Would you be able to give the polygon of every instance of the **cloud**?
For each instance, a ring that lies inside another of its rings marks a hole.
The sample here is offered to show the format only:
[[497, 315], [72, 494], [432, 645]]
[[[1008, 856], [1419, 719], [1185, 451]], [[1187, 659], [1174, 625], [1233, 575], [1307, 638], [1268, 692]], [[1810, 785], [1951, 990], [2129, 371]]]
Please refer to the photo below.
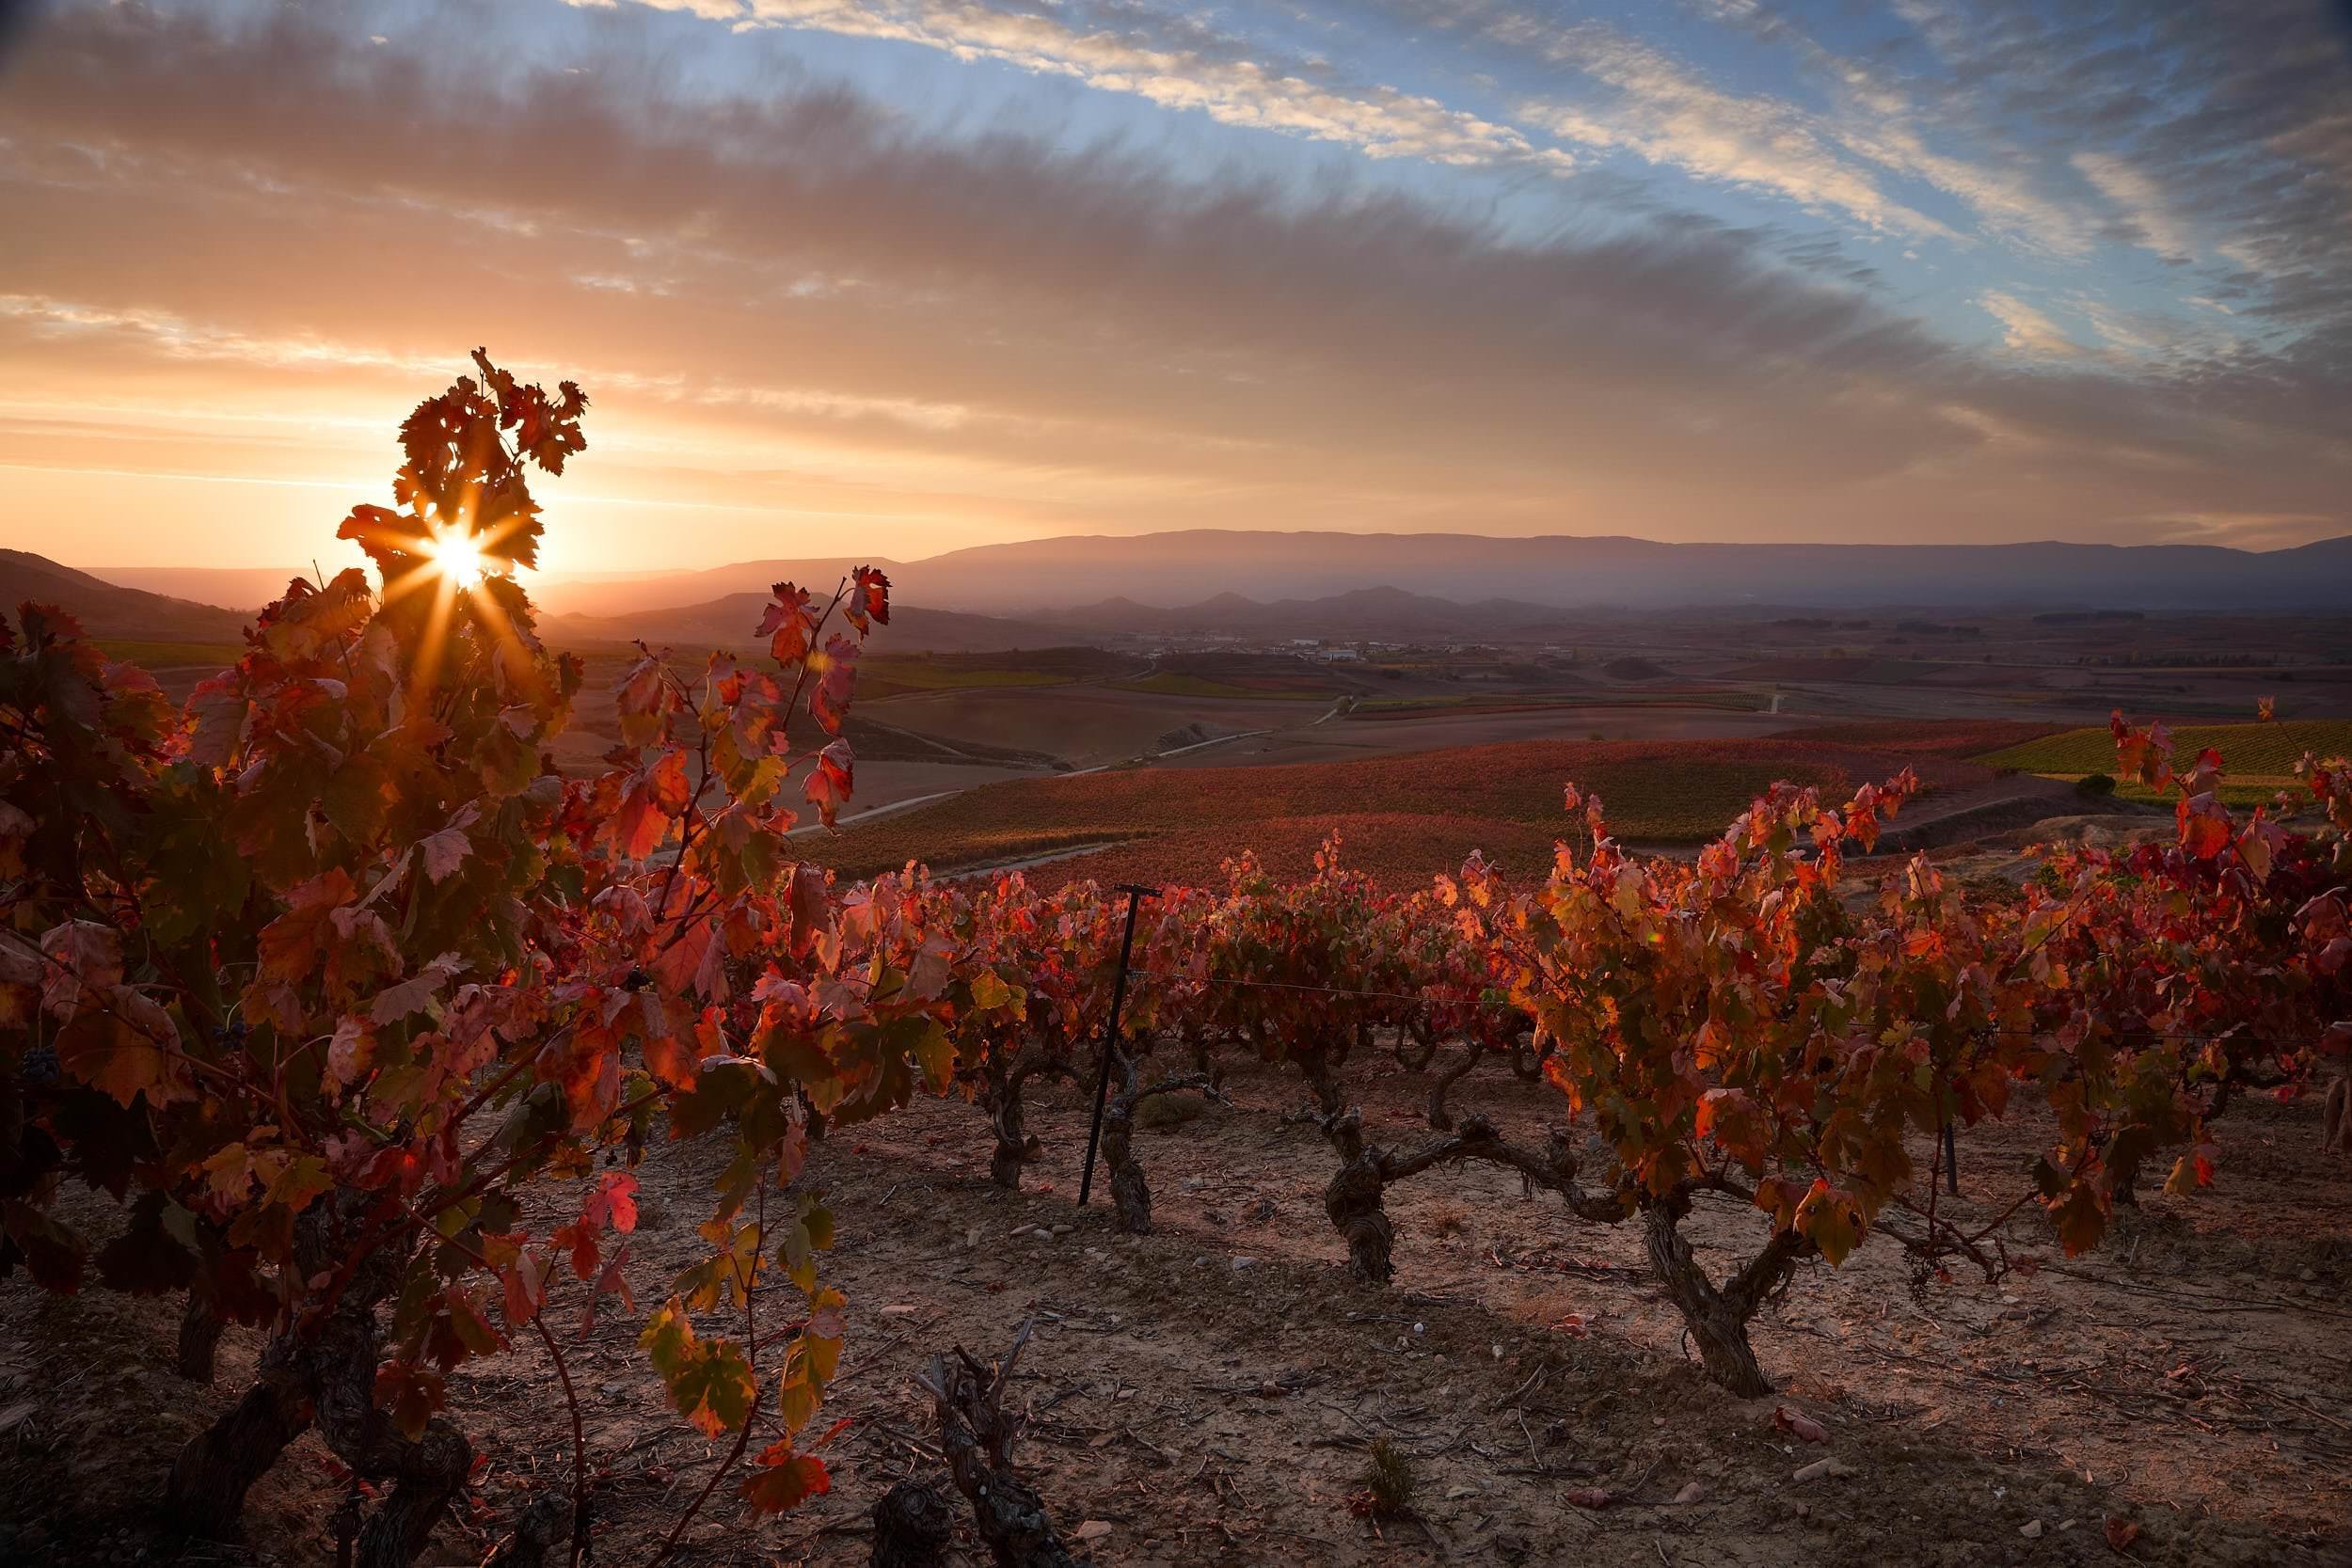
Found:
[[2043, 8], [2025, 0], [1975, 0], [1963, 8], [1937, 0], [1903, 0], [1899, 8], [1932, 51], [1940, 91], [1920, 96], [1937, 123], [1963, 129], [1996, 126], [2058, 152], [2121, 214], [2113, 227], [2120, 237], [2172, 261], [2215, 256], [2197, 293], [2303, 331], [2339, 332], [2352, 323], [2343, 241], [2352, 220], [2352, 34], [2333, 7], [2298, 0], [2246, 0], [2227, 7], [2181, 3], [2137, 9]]
[[2180, 220], [2171, 213], [2157, 182], [2125, 160], [2109, 153], [2084, 150], [2074, 155], [2071, 163], [2111, 202], [2122, 212], [2132, 240], [2169, 261], [2193, 261], [2196, 247]]
[[[1575, 166], [1570, 154], [1533, 143], [1522, 132], [1423, 96], [1375, 84], [1352, 84], [1303, 62], [1247, 57], [1235, 40], [1184, 27], [1171, 40], [1144, 25], [1145, 13], [1127, 11], [1123, 27], [1086, 27], [1063, 20], [1081, 12], [1005, 8], [961, 0], [632, 0], [660, 8], [680, 8], [744, 29], [785, 27], [916, 44], [966, 60], [994, 60], [1032, 72], [1068, 77], [1098, 90], [1132, 95], [1167, 108], [1202, 113], [1219, 122], [1349, 146], [1374, 158], [1412, 157], [1462, 166], [1528, 164], [1562, 172]], [[612, 5], [615, 0], [570, 0], [575, 4]]]
[[1812, 117], [1779, 100], [1725, 93], [1707, 84], [1659, 52], [1600, 26], [1589, 24], [1547, 36], [1544, 53], [1552, 60], [1575, 66], [1621, 95], [1606, 107], [1583, 107], [1532, 99], [1519, 106], [1522, 117], [1557, 135], [1596, 148], [1629, 150], [1655, 164], [1677, 166], [1703, 179], [1768, 191], [1815, 212], [1840, 211], [1871, 229], [1958, 239], [1949, 228], [1888, 198], [1866, 171], [1837, 155]]
[[[1200, 526], [1424, 528], [1766, 538], [1950, 537], [2143, 536], [2156, 512], [2317, 518], [2308, 532], [2344, 531], [2352, 462], [2340, 423], [2344, 362], [2320, 341], [2263, 349], [2229, 336], [2131, 355], [2113, 342], [2079, 353], [2017, 287], [1984, 292], [2009, 346], [1977, 352], [1889, 304], [1894, 293], [1816, 243], [1670, 211], [1548, 231], [1384, 182], [1180, 168], [1135, 140], [1089, 140], [1048, 120], [1029, 134], [917, 131], [887, 105], [796, 64], [785, 32], [715, 46], [757, 51], [756, 95], [713, 87], [707, 56], [652, 48], [644, 8], [590, 12], [539, 57], [437, 48], [512, 14], [452, 0], [372, 45], [343, 13], [73, 8], [56, 17], [0, 98], [2, 370], [72, 417], [70, 429], [0, 416], [0, 463], [293, 478], [380, 468], [387, 421], [480, 342], [534, 374], [579, 374], [597, 399], [582, 538], [612, 563], [788, 553], [771, 531], [858, 526], [863, 547], [902, 554], [993, 534]], [[189, 525], [87, 508], [127, 559]], [[632, 522], [631, 501], [697, 521]], [[35, 512], [2, 477], [0, 513]]]
[[1979, 297], [1981, 307], [2002, 324], [2006, 347], [2032, 358], [2073, 358], [2081, 353], [2077, 345], [2046, 315], [2008, 293], [1989, 290]]

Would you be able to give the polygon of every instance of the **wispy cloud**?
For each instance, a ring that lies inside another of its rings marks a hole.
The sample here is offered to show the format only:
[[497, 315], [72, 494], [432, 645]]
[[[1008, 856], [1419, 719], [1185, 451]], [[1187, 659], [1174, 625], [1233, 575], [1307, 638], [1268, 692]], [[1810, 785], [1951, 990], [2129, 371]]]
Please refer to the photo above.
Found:
[[[695, 16], [469, 0], [341, 1], [320, 8], [71, 4], [52, 15], [0, 95], [0, 372], [79, 414], [69, 426], [0, 420], [0, 515], [40, 515], [25, 483], [120, 467], [292, 479], [380, 467], [383, 420], [484, 343], [538, 372], [579, 373], [598, 398], [593, 511], [580, 536], [614, 565], [687, 548], [709, 560], [787, 547], [762, 530], [858, 518], [878, 553], [994, 534], [1239, 524], [1630, 532], [1672, 537], [1878, 538], [1897, 515], [1920, 537], [2148, 536], [2163, 513], [2310, 536], [2352, 530], [2352, 446], [2344, 434], [2346, 266], [2285, 227], [2217, 220], [2182, 154], [2141, 131], [2042, 144], [1968, 135], [1986, 102], [1944, 110], [1919, 57], [1853, 60], [1749, 12], [1726, 19], [1803, 63], [1799, 87], [1695, 68], [1664, 39], [1557, 26], [1514, 55], [1507, 12], [1438, 24], [1405, 0], [1309, 0], [1283, 40], [1232, 36], [1135, 0], [996, 7], [882, 0], [781, 14], [705, 0]], [[984, 116], [928, 115], [888, 95], [912, 71], [961, 80], [966, 57], [995, 96]], [[1409, 24], [1437, 68], [1376, 70], [1350, 40]], [[153, 507], [110, 516], [77, 491], [80, 515], [130, 556]], [[629, 499], [708, 515], [708, 529], [630, 531]], [[257, 555], [282, 559], [228, 499], [171, 515], [232, 517]], [[531, 49], [449, 48], [503, 25], [530, 31]], [[2201, 247], [2187, 268], [2152, 263], [2173, 240]], [[138, 411], [169, 404], [208, 411], [203, 424]], [[1581, 160], [1569, 181], [1526, 149]]]
[[2074, 358], [2082, 351], [2048, 315], [2010, 294], [2000, 291], [1988, 291], [1979, 296], [1979, 305], [2003, 326], [2005, 345], [2010, 350], [2032, 358]]
[[1611, 103], [1587, 106], [1534, 99], [1520, 103], [1521, 116], [1557, 135], [1595, 148], [1629, 150], [1654, 164], [1675, 166], [1702, 179], [1769, 191], [1812, 212], [1839, 212], [1871, 229], [1958, 239], [1953, 230], [1887, 197], [1867, 169], [1840, 154], [1816, 119], [1783, 100], [1721, 91], [1662, 54], [1597, 24], [1549, 34], [1544, 50], [1549, 59], [1573, 66], [1616, 91]]
[[2072, 165], [2121, 211], [2134, 241], [2169, 261], [2193, 260], [2196, 247], [2182, 221], [2171, 212], [2158, 182], [2122, 158], [2106, 152], [2084, 151], [2073, 155]]
[[[992, 60], [1033, 72], [1072, 78], [1100, 91], [1131, 95], [1168, 109], [1199, 112], [1219, 122], [1349, 146], [1374, 158], [1410, 157], [1460, 166], [1527, 164], [1563, 171], [1574, 166], [1574, 158], [1557, 148], [1539, 146], [1519, 130], [1422, 95], [1377, 84], [1354, 84], [1316, 63], [1253, 55], [1239, 43], [1192, 27], [1153, 31], [1151, 13], [1129, 9], [1122, 28], [1076, 26], [1075, 11], [1003, 8], [968, 0], [632, 0], [662, 8], [682, 9], [743, 30], [781, 26], [915, 44], [965, 60]], [[574, 4], [610, 7], [617, 0], [570, 0]]]

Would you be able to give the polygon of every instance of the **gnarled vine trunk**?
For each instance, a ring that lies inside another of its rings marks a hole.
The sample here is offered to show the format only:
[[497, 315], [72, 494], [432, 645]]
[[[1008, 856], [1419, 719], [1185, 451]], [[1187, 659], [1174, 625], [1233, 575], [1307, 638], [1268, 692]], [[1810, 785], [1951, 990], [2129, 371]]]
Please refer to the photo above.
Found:
[[214, 1379], [217, 1345], [225, 1324], [210, 1300], [200, 1294], [191, 1293], [184, 1308], [177, 1340], [175, 1369], [179, 1376], [189, 1381], [209, 1385]]
[[1022, 1167], [1039, 1155], [1041, 1147], [1039, 1140], [1025, 1132], [1020, 1085], [1012, 1082], [991, 1092], [985, 1104], [995, 1138], [989, 1167], [993, 1183], [1007, 1190], [1018, 1190]]
[[1008, 1190], [1018, 1190], [1022, 1167], [1039, 1158], [1043, 1149], [1040, 1140], [1025, 1131], [1024, 1097], [1026, 1083], [1033, 1077], [1057, 1077], [1074, 1082], [1077, 1076], [1066, 1063], [1039, 1057], [1021, 1061], [1000, 1078], [990, 1082], [978, 1101], [989, 1116], [995, 1141], [989, 1166], [993, 1183]]
[[999, 1568], [1083, 1568], [1088, 1560], [1074, 1556], [1062, 1543], [1041, 1496], [1012, 1471], [1012, 1449], [1025, 1419], [1025, 1413], [1006, 1408], [1005, 1389], [1030, 1331], [1025, 1323], [1009, 1352], [990, 1372], [959, 1347], [953, 1357], [934, 1356], [917, 1382], [935, 1401], [944, 1452], [951, 1477], [973, 1508], [977, 1530]]
[[1327, 1130], [1343, 1162], [1326, 1187], [1325, 1203], [1327, 1216], [1348, 1245], [1350, 1273], [1359, 1282], [1386, 1285], [1393, 1276], [1394, 1225], [1384, 1212], [1384, 1194], [1389, 1179], [1384, 1151], [1367, 1146], [1362, 1136], [1359, 1113], [1352, 1111], [1327, 1124]]
[[282, 1450], [310, 1426], [311, 1406], [304, 1377], [294, 1363], [297, 1349], [290, 1336], [279, 1335], [266, 1348], [256, 1378], [226, 1414], [183, 1445], [176, 1458], [166, 1485], [166, 1513], [172, 1527], [193, 1536], [217, 1540], [235, 1536], [246, 1498], [252, 1485], [274, 1465]]
[[1791, 1230], [1776, 1231], [1762, 1252], [1720, 1290], [1709, 1280], [1677, 1227], [1688, 1212], [1688, 1196], [1677, 1193], [1653, 1202], [1644, 1212], [1645, 1241], [1653, 1269], [1683, 1319], [1710, 1380], [1740, 1397], [1759, 1397], [1773, 1392], [1748, 1338], [1747, 1324], [1809, 1246]]
[[[182, 1448], [166, 1487], [172, 1522], [193, 1533], [219, 1537], [234, 1534], [247, 1492], [292, 1441], [315, 1421], [331, 1450], [362, 1480], [392, 1482], [390, 1492], [358, 1531], [355, 1568], [405, 1568], [421, 1553], [433, 1528], [463, 1485], [472, 1460], [471, 1446], [453, 1423], [435, 1416], [419, 1438], [408, 1438], [376, 1402], [375, 1385], [379, 1355], [375, 1310], [398, 1282], [401, 1258], [387, 1248], [358, 1259], [330, 1307], [279, 1330], [265, 1350], [258, 1378], [229, 1412]], [[296, 1223], [294, 1263], [311, 1276], [336, 1272], [357, 1241], [373, 1198], [348, 1187], [311, 1206]]]
[[1451, 1088], [1476, 1068], [1484, 1053], [1474, 1042], [1465, 1041], [1461, 1059], [1439, 1073], [1432, 1086], [1427, 1114], [1428, 1124], [1433, 1130], [1452, 1131], [1454, 1123], [1446, 1102]]
[[1360, 1111], [1353, 1109], [1322, 1124], [1343, 1161], [1324, 1195], [1327, 1216], [1349, 1244], [1351, 1274], [1365, 1283], [1386, 1283], [1391, 1278], [1394, 1228], [1384, 1211], [1385, 1186], [1433, 1167], [1475, 1160], [1517, 1170], [1529, 1187], [1554, 1190], [1579, 1217], [1599, 1223], [1620, 1223], [1628, 1212], [1612, 1195], [1588, 1195], [1579, 1183], [1577, 1163], [1565, 1133], [1555, 1133], [1542, 1152], [1507, 1142], [1482, 1116], [1466, 1117], [1459, 1132], [1411, 1152], [1395, 1153], [1367, 1145], [1362, 1134]]
[[1123, 1050], [1117, 1052], [1114, 1064], [1120, 1076], [1121, 1091], [1106, 1100], [1103, 1120], [1101, 1150], [1108, 1172], [1118, 1227], [1128, 1234], [1143, 1234], [1151, 1232], [1151, 1195], [1146, 1176], [1133, 1153], [1134, 1118], [1144, 1101], [1156, 1096], [1195, 1088], [1214, 1096], [1216, 1091], [1211, 1076], [1201, 1072], [1143, 1085], [1140, 1079], [1140, 1064], [1135, 1055]]

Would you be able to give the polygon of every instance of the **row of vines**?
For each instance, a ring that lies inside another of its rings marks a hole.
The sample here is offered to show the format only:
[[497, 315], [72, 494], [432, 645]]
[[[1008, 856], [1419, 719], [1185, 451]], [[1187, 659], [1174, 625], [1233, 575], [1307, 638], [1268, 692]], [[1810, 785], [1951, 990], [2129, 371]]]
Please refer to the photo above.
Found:
[[[542, 646], [513, 569], [534, 564], [541, 523], [529, 483], [583, 450], [584, 394], [521, 384], [477, 354], [477, 369], [405, 420], [392, 507], [360, 506], [342, 525], [377, 568], [294, 584], [256, 623], [242, 660], [177, 705], [48, 608], [24, 606], [0, 641], [0, 1271], [182, 1301], [181, 1370], [206, 1381], [224, 1324], [267, 1334], [259, 1374], [211, 1428], [156, 1467], [175, 1519], [196, 1532], [232, 1533], [252, 1484], [311, 1427], [378, 1500], [342, 1528], [358, 1563], [406, 1565], [465, 1485], [475, 1451], [443, 1410], [450, 1373], [470, 1358], [535, 1346], [573, 1413], [574, 1484], [512, 1525], [502, 1561], [577, 1560], [593, 1540], [586, 1449], [564, 1341], [583, 1316], [628, 1311], [635, 1166], [652, 1137], [715, 1143], [726, 1152], [704, 1256], [644, 1317], [642, 1344], [678, 1409], [723, 1450], [660, 1554], [723, 1481], [753, 1510], [782, 1512], [828, 1486], [824, 1405], [850, 1311], [822, 1271], [834, 1222], [803, 1170], [825, 1135], [928, 1094], [966, 1096], [985, 1117], [1003, 1184], [1038, 1150], [1023, 1125], [1024, 1085], [1101, 1063], [1128, 897], [1114, 890], [933, 879], [917, 867], [851, 885], [793, 860], [790, 833], [805, 814], [830, 824], [854, 782], [842, 725], [863, 644], [890, 616], [887, 580], [862, 570], [822, 597], [780, 583], [756, 631], [765, 657], [683, 667], [649, 652], [618, 687], [621, 739], [592, 780], [559, 774], [546, 747], [568, 721], [581, 667]], [[2117, 722], [2121, 766], [2179, 801], [2170, 841], [2122, 850], [2056, 848], [2021, 888], [1959, 887], [1923, 859], [1867, 879], [1848, 869], [1917, 789], [1908, 774], [1838, 800], [1776, 786], [1692, 861], [1630, 855], [1572, 786], [1549, 877], [1516, 885], [1478, 863], [1409, 895], [1384, 894], [1328, 849], [1311, 879], [1277, 882], [1243, 856], [1221, 887], [1165, 890], [1142, 907], [1102, 1140], [1120, 1223], [1151, 1224], [1133, 1127], [1152, 1095], [1216, 1092], [1237, 1055], [1292, 1068], [1335, 1161], [1326, 1207], [1361, 1279], [1391, 1275], [1390, 1184], [1483, 1162], [1558, 1198], [1564, 1225], [1635, 1226], [1711, 1377], [1741, 1394], [1767, 1388], [1746, 1325], [1808, 1257], [1837, 1262], [1873, 1235], [1907, 1251], [1922, 1280], [2011, 1268], [2009, 1219], [2038, 1205], [2069, 1252], [2090, 1246], [2145, 1172], [2185, 1194], [2210, 1180], [2231, 1097], [2311, 1088], [2351, 1043], [2352, 770], [2309, 758], [2296, 799], [2241, 816], [2219, 803], [2217, 756], [2176, 762], [2166, 736]], [[1939, 1212], [1940, 1133], [2031, 1105], [2050, 1115], [2050, 1146], [1990, 1222]], [[1381, 1148], [1346, 1101], [1344, 1067], [1375, 1050], [1433, 1073], [1427, 1139]], [[929, 1373], [979, 1492], [1007, 1504], [979, 1367]], [[1528, 1129], [1453, 1116], [1448, 1088], [1481, 1068], [1548, 1084], [1558, 1110]], [[1700, 1201], [1753, 1213], [1753, 1247], [1725, 1277], [1702, 1269], [1681, 1227]], [[580, 1195], [553, 1225], [526, 1217], [552, 1191]]]

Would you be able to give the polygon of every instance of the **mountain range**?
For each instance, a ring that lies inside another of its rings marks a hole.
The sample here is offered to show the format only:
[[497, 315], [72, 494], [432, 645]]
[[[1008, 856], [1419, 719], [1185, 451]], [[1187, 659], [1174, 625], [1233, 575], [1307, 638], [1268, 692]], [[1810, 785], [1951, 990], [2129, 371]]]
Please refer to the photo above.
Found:
[[[1664, 544], [1632, 538], [1189, 531], [1130, 536], [1071, 536], [971, 547], [912, 562], [871, 562], [890, 574], [898, 598], [945, 610], [1062, 621], [1069, 608], [1123, 599], [1150, 608], [1189, 607], [1229, 592], [1264, 602], [1391, 589], [1468, 604], [1498, 598], [1561, 610], [1605, 606], [1649, 610], [1748, 605], [1799, 608], [2068, 608], [2220, 611], [2337, 608], [2352, 599], [2352, 535], [2267, 553], [2201, 545], [2108, 546], [2048, 542], [1978, 546]], [[824, 559], [752, 562], [661, 578], [548, 584], [543, 597], [562, 610], [610, 616], [707, 602], [729, 593], [763, 592], [777, 579], [829, 586], [854, 562]]]
[[[898, 607], [890, 645], [906, 652], [1042, 647], [1119, 632], [1407, 639], [1556, 627], [1565, 636], [1569, 611], [1597, 609], [2101, 609], [2193, 611], [2337, 610], [2352, 603], [2352, 535], [2267, 553], [2198, 545], [1672, 545], [1629, 538], [1190, 531], [1131, 536], [1071, 536], [971, 547], [915, 561], [866, 560], [890, 575]], [[790, 580], [823, 591], [861, 562], [822, 558], [747, 562], [696, 571], [630, 577], [535, 577], [530, 583], [551, 636], [575, 642], [644, 637], [676, 643], [747, 643], [772, 582]], [[103, 635], [166, 638], [230, 637], [245, 617], [199, 599], [248, 608], [281, 590], [290, 570], [140, 567], [112, 574], [77, 572], [24, 551], [0, 551], [0, 605], [33, 596], [66, 603]]]

